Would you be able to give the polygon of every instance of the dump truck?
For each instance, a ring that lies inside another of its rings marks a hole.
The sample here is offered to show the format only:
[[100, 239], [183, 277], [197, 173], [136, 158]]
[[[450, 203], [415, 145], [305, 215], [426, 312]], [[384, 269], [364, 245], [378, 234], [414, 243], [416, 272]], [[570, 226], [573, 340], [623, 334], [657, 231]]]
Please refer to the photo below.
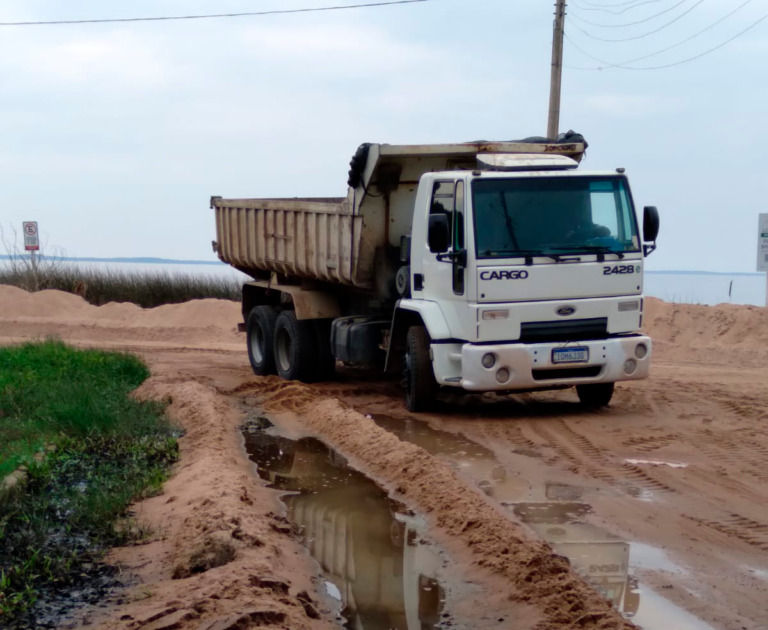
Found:
[[421, 412], [431, 408], [440, 390], [471, 392], [522, 392], [575, 387], [582, 403], [593, 408], [609, 405], [616, 382], [648, 377], [653, 343], [642, 333], [644, 259], [655, 249], [660, 220], [656, 207], [645, 206], [641, 226], [625, 169], [585, 171], [578, 168], [588, 146], [584, 138], [571, 132], [554, 141], [538, 138], [509, 142], [479, 142], [439, 145], [362, 144], [352, 159], [346, 198], [212, 199], [218, 237], [212, 246], [221, 260], [253, 278], [243, 286], [242, 307], [250, 364], [257, 375], [279, 374], [284, 379], [310, 381], [330, 378], [339, 363], [402, 373], [408, 410]]

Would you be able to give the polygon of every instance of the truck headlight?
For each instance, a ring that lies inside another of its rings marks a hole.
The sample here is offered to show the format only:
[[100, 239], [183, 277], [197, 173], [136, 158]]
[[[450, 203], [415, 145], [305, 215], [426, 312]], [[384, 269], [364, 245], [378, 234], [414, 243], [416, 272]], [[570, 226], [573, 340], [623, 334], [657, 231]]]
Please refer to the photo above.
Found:
[[635, 352], [636, 357], [641, 360], [648, 356], [648, 347], [643, 343], [637, 345]]
[[503, 384], [509, 381], [510, 377], [510, 371], [506, 368], [502, 368], [497, 371], [496, 376], [498, 382]]
[[618, 304], [618, 308], [619, 312], [631, 312], [640, 310], [640, 300], [634, 300], [636, 301], [621, 302]]
[[634, 359], [630, 359], [625, 362], [624, 366], [624, 370], [627, 375], [631, 375], [634, 374], [637, 368], [637, 363]]
[[483, 356], [482, 361], [482, 365], [487, 369], [493, 368], [496, 363], [496, 357], [493, 353], [488, 353]]
[[494, 310], [484, 311], [482, 315], [483, 320], [489, 321], [498, 320], [505, 320], [509, 318], [509, 309], [503, 310]]

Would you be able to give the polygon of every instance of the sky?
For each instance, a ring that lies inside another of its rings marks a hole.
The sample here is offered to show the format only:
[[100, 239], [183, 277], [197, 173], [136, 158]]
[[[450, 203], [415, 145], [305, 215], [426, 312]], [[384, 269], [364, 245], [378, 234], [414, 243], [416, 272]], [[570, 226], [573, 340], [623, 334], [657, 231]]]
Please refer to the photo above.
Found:
[[[513, 139], [546, 133], [554, 1], [549, 0], [434, 0], [420, 4], [307, 14], [170, 22], [0, 28], [0, 223], [7, 236], [24, 221], [37, 219], [44, 242], [69, 256], [216, 259], [210, 246], [216, 235], [209, 197], [344, 196], [349, 159], [361, 142], [401, 144]], [[768, 210], [763, 168], [768, 122], [768, 19], [732, 43], [696, 61], [661, 70], [581, 69], [602, 66], [566, 41], [561, 128], [580, 131], [591, 143], [583, 169], [627, 169], [637, 206], [657, 205], [663, 219], [658, 251], [648, 259], [649, 269], [755, 272], [757, 215]], [[591, 56], [617, 64], [664, 49], [706, 28], [741, 4], [740, 0], [651, 0], [634, 7], [625, 0], [571, 0], [567, 36]], [[315, 7], [347, 3], [343, 0], [138, 0], [127, 3], [84, 0], [0, 0], [0, 22], [172, 15]], [[768, 0], [753, 0], [727, 20], [686, 43], [633, 65], [663, 65], [692, 57], [732, 37], [768, 13]], [[658, 33], [641, 37], [687, 12]], [[595, 40], [633, 38], [624, 43]]]

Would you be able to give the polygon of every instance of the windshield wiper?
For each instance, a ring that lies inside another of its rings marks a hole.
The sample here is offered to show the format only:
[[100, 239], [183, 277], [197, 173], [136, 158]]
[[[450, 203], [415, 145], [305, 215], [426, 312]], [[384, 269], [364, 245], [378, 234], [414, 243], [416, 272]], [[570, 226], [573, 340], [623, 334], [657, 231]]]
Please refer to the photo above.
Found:
[[556, 253], [549, 253], [539, 250], [486, 250], [484, 253], [485, 256], [494, 257], [502, 255], [510, 257], [521, 258], [525, 258], [525, 265], [530, 266], [533, 264], [532, 259], [535, 257], [545, 257], [550, 258], [558, 263], [563, 262], [567, 262], [574, 259], [570, 259], [564, 258], [563, 255]]
[[557, 250], [564, 251], [575, 254], [584, 253], [595, 253], [599, 255], [598, 261], [603, 263], [605, 254], [614, 254], [621, 260], [625, 259], [625, 254], [622, 252], [616, 251], [606, 246], [590, 246], [570, 246], [566, 247], [558, 246], [551, 248]]

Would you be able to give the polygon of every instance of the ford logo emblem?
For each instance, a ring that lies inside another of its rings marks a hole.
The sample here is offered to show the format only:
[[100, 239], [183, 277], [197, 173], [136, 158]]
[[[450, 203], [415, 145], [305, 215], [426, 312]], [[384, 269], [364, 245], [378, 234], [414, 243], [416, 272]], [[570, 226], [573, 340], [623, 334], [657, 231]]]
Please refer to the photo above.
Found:
[[571, 306], [562, 306], [555, 311], [560, 316], [566, 317], [572, 315], [576, 312], [576, 308]]

